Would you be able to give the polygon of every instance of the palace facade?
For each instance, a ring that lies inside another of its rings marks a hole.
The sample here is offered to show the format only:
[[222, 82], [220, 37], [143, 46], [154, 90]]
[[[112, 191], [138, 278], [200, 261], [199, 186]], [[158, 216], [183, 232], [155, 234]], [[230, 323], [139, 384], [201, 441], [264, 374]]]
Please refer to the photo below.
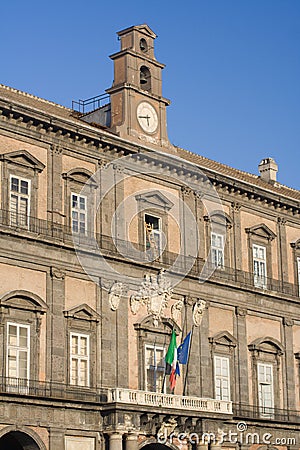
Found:
[[[160, 450], [174, 449], [215, 450], [299, 449], [300, 407], [299, 365], [300, 361], [300, 192], [282, 185], [276, 179], [278, 167], [271, 157], [260, 162], [257, 175], [242, 172], [172, 145], [168, 140], [166, 112], [169, 101], [162, 96], [162, 64], [155, 59], [154, 50], [156, 35], [146, 24], [119, 31], [121, 49], [111, 57], [114, 64], [114, 82], [105, 95], [74, 103], [70, 109], [0, 84], [0, 164], [1, 168], [0, 213], [0, 360], [0, 449], [33, 450]], [[181, 365], [174, 392], [170, 391], [164, 360], [173, 329], [176, 333], [178, 346], [192, 330], [188, 364]]]

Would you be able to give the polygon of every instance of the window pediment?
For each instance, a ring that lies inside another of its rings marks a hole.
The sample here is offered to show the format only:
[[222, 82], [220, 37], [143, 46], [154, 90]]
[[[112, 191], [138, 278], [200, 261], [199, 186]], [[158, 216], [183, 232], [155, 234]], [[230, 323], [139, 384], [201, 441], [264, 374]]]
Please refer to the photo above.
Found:
[[100, 318], [100, 314], [99, 314], [92, 308], [89, 305], [85, 304], [81, 304], [69, 310], [64, 311], [64, 317], [74, 319], [92, 322], [99, 322]]
[[231, 335], [232, 334], [227, 331], [223, 331], [218, 333], [212, 337], [209, 338], [209, 342], [214, 345], [217, 345], [229, 347], [236, 347], [237, 343], [237, 341], [235, 337]]
[[27, 151], [25, 150], [19, 150], [13, 152], [7, 153], [0, 156], [0, 159], [7, 162], [8, 163], [14, 164], [27, 168], [31, 169], [35, 171], [40, 172], [45, 168], [45, 165]]
[[282, 355], [284, 352], [284, 348], [280, 342], [276, 339], [271, 337], [262, 337], [264, 338], [259, 338], [252, 342], [248, 347], [250, 351], [255, 351], [267, 353], [274, 354]]
[[20, 290], [16, 290], [2, 296], [0, 300], [0, 306], [5, 308], [9, 308], [20, 309], [30, 311], [36, 311], [41, 313], [45, 313], [48, 308], [45, 302], [37, 295], [27, 291]]
[[248, 228], [245, 229], [246, 233], [251, 234], [249, 235], [254, 235], [260, 238], [267, 239], [268, 241], [272, 241], [276, 236], [276, 235], [267, 225], [263, 224], [261, 224]]
[[172, 330], [173, 329], [174, 329], [177, 335], [181, 332], [181, 328], [171, 319], [167, 318], [162, 318], [161, 323], [160, 321], [158, 327], [154, 327], [153, 322], [153, 317], [154, 316], [150, 315], [146, 317], [140, 322], [135, 324], [134, 325], [135, 330], [151, 331], [152, 332], [156, 334], [171, 334]]
[[153, 191], [137, 195], [135, 197], [137, 201], [146, 204], [148, 207], [162, 209], [166, 211], [170, 210], [173, 206], [174, 204], [163, 194], [158, 190], [154, 190], [156, 191]]
[[84, 184], [88, 183], [89, 185], [93, 187], [97, 187], [97, 185], [96, 181], [93, 176], [93, 173], [88, 170], [84, 168], [74, 168], [76, 169], [72, 169], [66, 173], [63, 173], [62, 176], [63, 178], [77, 183]]

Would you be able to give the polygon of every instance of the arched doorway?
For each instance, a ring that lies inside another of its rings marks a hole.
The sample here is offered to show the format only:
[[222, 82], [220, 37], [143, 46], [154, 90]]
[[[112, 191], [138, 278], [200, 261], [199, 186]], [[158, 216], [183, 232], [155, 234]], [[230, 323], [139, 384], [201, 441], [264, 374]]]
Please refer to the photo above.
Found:
[[40, 450], [40, 448], [33, 438], [26, 434], [20, 431], [11, 431], [3, 435], [0, 439], [0, 450]]

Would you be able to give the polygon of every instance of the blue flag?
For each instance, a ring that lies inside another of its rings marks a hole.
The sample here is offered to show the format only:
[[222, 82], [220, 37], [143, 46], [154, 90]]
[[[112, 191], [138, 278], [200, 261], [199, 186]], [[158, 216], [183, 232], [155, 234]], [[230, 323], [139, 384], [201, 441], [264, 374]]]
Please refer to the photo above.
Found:
[[189, 332], [180, 346], [178, 347], [177, 352], [177, 359], [179, 363], [183, 364], [187, 364], [189, 352], [191, 336], [191, 332]]

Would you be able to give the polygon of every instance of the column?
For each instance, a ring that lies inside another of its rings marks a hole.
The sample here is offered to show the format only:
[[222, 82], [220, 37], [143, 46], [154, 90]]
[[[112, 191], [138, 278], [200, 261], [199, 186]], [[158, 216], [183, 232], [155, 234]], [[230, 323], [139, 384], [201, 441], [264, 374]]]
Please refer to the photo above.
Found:
[[111, 433], [109, 436], [109, 450], [122, 450], [122, 437], [123, 437], [121, 433], [115, 432], [116, 433]]
[[197, 447], [196, 445], [197, 450], [208, 450], [209, 444], [208, 446], [208, 442], [202, 442], [202, 440], [200, 440], [200, 441], [197, 445]]
[[126, 435], [126, 443], [125, 450], [138, 450], [138, 438], [137, 434], [133, 433], [131, 433]]

